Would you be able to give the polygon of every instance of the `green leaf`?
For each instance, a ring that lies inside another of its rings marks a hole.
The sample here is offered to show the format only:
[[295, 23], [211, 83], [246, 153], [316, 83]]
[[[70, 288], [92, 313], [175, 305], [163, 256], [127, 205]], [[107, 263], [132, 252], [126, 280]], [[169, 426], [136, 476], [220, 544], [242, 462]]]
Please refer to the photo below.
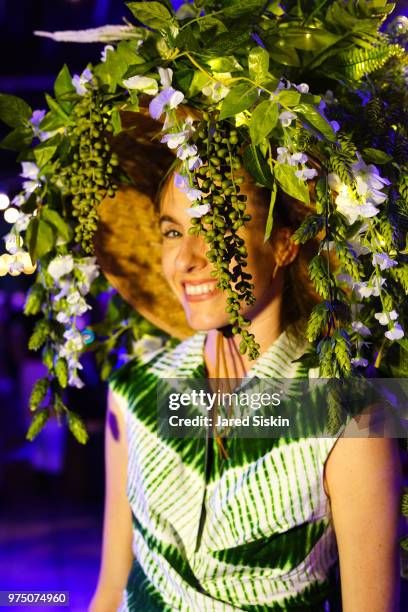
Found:
[[295, 48], [288, 46], [285, 40], [281, 38], [277, 43], [275, 36], [272, 43], [266, 45], [274, 62], [288, 66], [300, 67], [301, 64], [298, 53], [296, 52]]
[[53, 227], [46, 221], [35, 216], [30, 222], [26, 232], [26, 241], [32, 261], [36, 261], [48, 253], [54, 247], [56, 240], [56, 233]]
[[277, 186], [275, 181], [271, 190], [271, 194], [268, 214], [265, 231], [264, 242], [266, 242], [270, 238], [273, 226], [273, 213], [276, 200], [277, 190]]
[[243, 156], [244, 167], [251, 175], [257, 184], [273, 189], [274, 184], [274, 180], [267, 162], [259, 150], [259, 148], [253, 145], [249, 145], [245, 150]]
[[173, 19], [173, 17], [166, 7], [162, 4], [153, 0], [152, 2], [131, 2], [127, 4], [133, 15], [143, 24], [153, 29], [159, 30], [168, 29]]
[[247, 109], [253, 105], [258, 96], [257, 88], [246, 83], [240, 83], [231, 89], [229, 93], [223, 101], [219, 118], [221, 120], [231, 117]]
[[274, 128], [277, 122], [279, 111], [277, 103], [273, 101], [265, 100], [255, 107], [254, 111], [253, 111], [249, 127], [251, 139], [253, 144], [256, 145], [260, 144], [264, 138], [268, 136]]
[[[118, 109], [114, 109], [112, 112], [111, 117], [111, 124], [113, 128], [113, 134], [115, 135], [119, 134], [122, 130], [122, 126], [120, 113]], [[128, 107], [127, 110], [131, 110]]]
[[18, 127], [13, 130], [1, 141], [0, 146], [1, 148], [14, 151], [21, 151], [28, 147], [31, 143], [33, 139], [33, 132], [31, 128]]
[[47, 207], [43, 207], [41, 211], [41, 219], [44, 219], [49, 225], [53, 226], [58, 234], [65, 242], [69, 242], [73, 236], [73, 230], [68, 224], [60, 215], [56, 210], [51, 209]]
[[267, 75], [269, 67], [269, 54], [266, 50], [259, 46], [250, 51], [248, 58], [248, 66], [250, 78], [258, 84], [262, 83]]
[[57, 99], [66, 95], [66, 94], [70, 94], [75, 93], [75, 88], [72, 83], [72, 77], [68, 68], [65, 63], [58, 75], [54, 84], [54, 94]]
[[7, 94], [0, 94], [0, 120], [12, 128], [27, 127], [29, 121], [32, 115], [32, 109], [23, 99]]
[[50, 383], [49, 378], [45, 377], [37, 380], [34, 385], [31, 392], [29, 401], [29, 405], [31, 412], [37, 409], [39, 405], [43, 402], [47, 394], [50, 387]]
[[244, 69], [234, 56], [224, 56], [210, 59], [206, 62], [213, 72], [232, 72], [241, 71]]
[[[45, 97], [50, 110], [52, 110], [64, 120], [64, 125], [69, 121], [69, 117], [68, 115], [58, 103], [48, 94], [46, 94]], [[43, 126], [42, 125], [43, 121], [41, 124], [41, 128]]]
[[335, 133], [332, 127], [328, 121], [322, 116], [314, 106], [307, 104], [302, 103], [294, 107], [293, 109], [300, 117], [306, 123], [314, 128], [328, 140], [331, 142], [336, 142], [336, 138]]
[[35, 159], [37, 164], [40, 169], [46, 165], [53, 157], [61, 141], [59, 133], [51, 138], [41, 143], [34, 148], [34, 153]]
[[301, 96], [299, 92], [292, 90], [281, 90], [278, 95], [278, 99], [279, 103], [285, 106], [291, 107], [296, 105], [300, 102]]
[[32, 441], [41, 431], [44, 427], [50, 416], [48, 409], [44, 409], [36, 413], [33, 418], [29, 428], [26, 434], [26, 440]]
[[368, 162], [381, 165], [387, 163], [392, 160], [392, 156], [391, 156], [384, 152], [380, 150], [373, 148], [367, 148], [362, 151], [365, 161]]
[[224, 0], [222, 4], [222, 12], [226, 17], [235, 18], [249, 14], [253, 16], [260, 13], [260, 11], [264, 8], [265, 4], [265, 0]]
[[296, 168], [287, 164], [276, 164], [274, 167], [274, 175], [283, 191], [292, 197], [306, 204], [310, 204], [310, 198], [308, 186], [306, 182], [299, 179], [295, 174]]
[[193, 76], [189, 85], [188, 92], [188, 97], [193, 97], [201, 92], [203, 88], [210, 82], [207, 76], [198, 70], [193, 72]]
[[67, 420], [69, 429], [76, 439], [80, 444], [86, 444], [89, 437], [82, 419], [77, 413], [71, 411], [67, 411]]

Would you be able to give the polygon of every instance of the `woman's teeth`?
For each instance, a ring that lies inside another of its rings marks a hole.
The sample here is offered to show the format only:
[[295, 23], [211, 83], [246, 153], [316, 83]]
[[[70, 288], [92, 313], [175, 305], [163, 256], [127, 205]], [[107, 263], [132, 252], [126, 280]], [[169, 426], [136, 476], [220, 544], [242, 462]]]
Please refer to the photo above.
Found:
[[204, 283], [206, 284], [194, 285], [190, 285], [186, 284], [185, 287], [185, 291], [187, 295], [201, 295], [205, 294], [210, 293], [213, 291], [215, 287], [215, 283]]

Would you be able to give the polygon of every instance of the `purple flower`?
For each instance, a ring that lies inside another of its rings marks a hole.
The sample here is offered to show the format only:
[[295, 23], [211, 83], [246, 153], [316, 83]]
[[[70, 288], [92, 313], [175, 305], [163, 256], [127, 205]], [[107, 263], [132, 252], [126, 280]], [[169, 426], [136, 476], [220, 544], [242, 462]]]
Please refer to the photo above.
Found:
[[289, 111], [284, 111], [279, 115], [279, 119], [283, 127], [289, 127], [292, 121], [296, 118], [295, 114]]
[[160, 92], [159, 95], [152, 99], [149, 106], [149, 110], [150, 114], [154, 119], [159, 120], [162, 114], [176, 108], [183, 102], [184, 96], [182, 92], [176, 90], [171, 87], [167, 87], [167, 88]]
[[397, 265], [397, 262], [389, 257], [388, 254], [384, 253], [374, 253], [373, 255], [372, 262], [373, 266], [378, 265], [381, 270], [384, 270], [392, 267]]
[[300, 170], [296, 170], [295, 173], [296, 177], [303, 181], [309, 180], [313, 178], [318, 174], [316, 170], [314, 169], [305, 168]]
[[92, 83], [93, 79], [92, 73], [89, 69], [85, 69], [80, 76], [75, 74], [72, 79], [72, 83], [75, 88], [78, 95], [85, 95], [88, 90], [87, 85]]

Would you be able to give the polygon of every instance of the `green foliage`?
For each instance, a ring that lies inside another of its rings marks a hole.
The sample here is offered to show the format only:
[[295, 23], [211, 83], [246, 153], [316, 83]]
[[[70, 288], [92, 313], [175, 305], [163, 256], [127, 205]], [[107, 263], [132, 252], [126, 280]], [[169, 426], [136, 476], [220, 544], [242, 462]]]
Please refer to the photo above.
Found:
[[408, 295], [408, 264], [402, 264], [398, 266], [390, 268], [389, 271], [390, 275], [400, 284], [405, 294]]
[[320, 336], [322, 332], [326, 327], [329, 321], [330, 315], [330, 304], [325, 301], [320, 303], [313, 307], [313, 309], [307, 325], [306, 336], [309, 342], [313, 342], [317, 340]]
[[28, 104], [25, 101], [18, 97], [6, 94], [0, 94], [0, 120], [10, 127], [13, 128], [22, 128], [26, 127], [32, 115], [32, 110]]
[[45, 426], [49, 418], [50, 414], [48, 409], [44, 409], [36, 413], [33, 418], [29, 428], [26, 435], [26, 440], [32, 441], [41, 431]]
[[82, 418], [76, 413], [70, 410], [66, 412], [66, 416], [69, 429], [76, 439], [80, 444], [86, 444], [88, 440], [89, 436]]
[[30, 396], [29, 403], [30, 410], [35, 411], [39, 407], [46, 397], [47, 394], [50, 387], [50, 380], [47, 378], [38, 379], [34, 385]]
[[28, 343], [29, 350], [37, 351], [41, 348], [48, 338], [51, 329], [51, 325], [49, 321], [45, 319], [42, 319], [35, 324], [34, 330], [29, 340], [29, 345]]
[[254, 47], [250, 52], [248, 58], [248, 68], [250, 77], [257, 85], [262, 83], [267, 76], [269, 67], [269, 54], [266, 50], [261, 47]]
[[153, 29], [162, 30], [167, 30], [173, 20], [173, 16], [163, 4], [155, 1], [151, 1], [147, 2], [129, 2], [127, 5], [135, 17], [143, 24]]
[[59, 384], [63, 389], [67, 387], [68, 383], [68, 366], [66, 360], [63, 358], [59, 358], [55, 364], [55, 374], [57, 378]]
[[267, 138], [277, 124], [279, 111], [278, 105], [273, 101], [265, 100], [256, 106], [252, 114], [249, 128], [252, 144], [256, 146], [260, 144], [266, 138]]
[[403, 50], [400, 46], [396, 45], [383, 44], [378, 46], [366, 49], [354, 48], [340, 53], [336, 55], [333, 65], [335, 72], [345, 76], [348, 79], [356, 81], [360, 80], [363, 76], [367, 75], [379, 69], [393, 56], [399, 56], [403, 54]]
[[31, 286], [27, 295], [24, 307], [24, 315], [36, 315], [40, 312], [42, 304], [45, 298], [45, 290], [42, 284], [37, 282]]
[[32, 218], [27, 229], [26, 236], [26, 241], [28, 245], [29, 251], [32, 261], [35, 261], [41, 258], [51, 251], [55, 245], [57, 236], [53, 226], [49, 224], [46, 220], [37, 216]]
[[314, 286], [317, 293], [325, 299], [329, 299], [330, 295], [331, 279], [329, 272], [327, 259], [320, 255], [316, 255], [310, 262], [308, 267], [309, 271], [309, 276]]
[[311, 214], [306, 217], [297, 230], [293, 233], [292, 238], [293, 241], [298, 244], [304, 244], [313, 238], [315, 238], [322, 229], [324, 224], [324, 218], [319, 214]]
[[362, 265], [351, 245], [347, 242], [336, 241], [336, 253], [340, 263], [343, 269], [356, 281], [361, 281], [363, 273]]
[[258, 95], [256, 87], [250, 86], [246, 83], [239, 83], [233, 87], [224, 100], [220, 112], [219, 120], [222, 120], [233, 116], [251, 107], [257, 99]]
[[304, 181], [295, 176], [296, 168], [285, 164], [276, 164], [274, 168], [274, 177], [279, 184], [283, 191], [292, 197], [306, 204], [310, 204], [310, 196], [308, 186]]

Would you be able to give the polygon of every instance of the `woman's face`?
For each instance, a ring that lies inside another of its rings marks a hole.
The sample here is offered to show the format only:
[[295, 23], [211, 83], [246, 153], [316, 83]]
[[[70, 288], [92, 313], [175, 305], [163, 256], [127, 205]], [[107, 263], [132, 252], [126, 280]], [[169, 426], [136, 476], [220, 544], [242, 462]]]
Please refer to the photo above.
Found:
[[[160, 206], [160, 229], [163, 241], [162, 256], [162, 263], [164, 274], [171, 288], [180, 301], [185, 311], [188, 323], [194, 330], [207, 330], [221, 327], [229, 324], [229, 315], [225, 311], [227, 304], [225, 291], [216, 288], [217, 280], [210, 275], [214, 265], [206, 258], [206, 253], [210, 248], [202, 236], [193, 236], [188, 233], [191, 223], [191, 218], [185, 210], [192, 205], [187, 197], [175, 186], [173, 177], [167, 181], [163, 191]], [[290, 262], [284, 260], [285, 255], [291, 262], [297, 254], [297, 246], [289, 239], [290, 233], [286, 228], [273, 233], [270, 241], [264, 242], [265, 223], [267, 212], [266, 207], [257, 201], [257, 188], [248, 182], [241, 187], [241, 192], [247, 195], [247, 212], [253, 217], [238, 233], [245, 241], [248, 253], [246, 272], [250, 273], [255, 286], [254, 293], [256, 300], [253, 305], [243, 305], [241, 313], [251, 320], [278, 296], [282, 287], [282, 280], [280, 274], [273, 278], [276, 260], [283, 266]], [[231, 261], [231, 270], [235, 262]]]

